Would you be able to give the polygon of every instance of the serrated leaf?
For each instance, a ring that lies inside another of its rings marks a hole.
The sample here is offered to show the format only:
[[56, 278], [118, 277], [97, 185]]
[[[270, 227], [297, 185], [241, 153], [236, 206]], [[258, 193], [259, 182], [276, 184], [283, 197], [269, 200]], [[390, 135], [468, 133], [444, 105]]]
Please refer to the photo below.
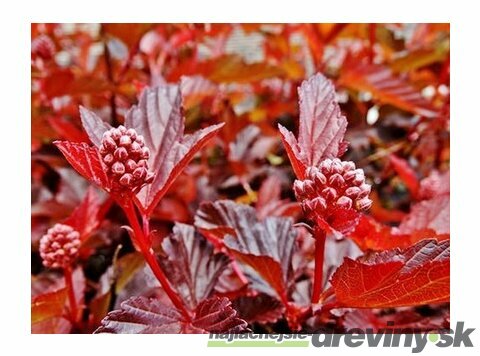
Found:
[[249, 323], [253, 323], [256, 322], [260, 324], [274, 323], [282, 317], [285, 310], [285, 308], [277, 299], [265, 294], [260, 294], [256, 296], [243, 296], [238, 298], [233, 301], [233, 306], [238, 312], [240, 317]]
[[162, 246], [166, 256], [159, 260], [170, 281], [188, 306], [193, 309], [202, 301], [209, 297], [217, 281], [229, 262], [228, 257], [222, 254], [215, 254], [213, 248], [207, 240], [195, 231], [193, 226], [177, 223], [173, 229], [173, 233], [163, 240]]
[[200, 333], [238, 333], [243, 331], [247, 328], [247, 323], [237, 317], [237, 313], [231, 306], [231, 302], [226, 298], [221, 298], [215, 297], [207, 300], [199, 304], [195, 311], [195, 315], [191, 321], [185, 320], [181, 313], [175, 309], [162, 303], [158, 300], [144, 297], [134, 297], [124, 301], [121, 305], [121, 309], [110, 312], [102, 321], [102, 326], [97, 329], [94, 333], [135, 334], [162, 334], [185, 333], [195, 334]]
[[397, 233], [402, 234], [409, 234], [420, 230], [429, 229], [433, 230], [438, 234], [450, 234], [450, 196], [446, 194], [427, 200], [418, 203], [413, 206], [410, 212], [402, 221], [398, 228]]
[[225, 245], [233, 255], [243, 263], [251, 267], [275, 292], [282, 300], [286, 301], [286, 287], [291, 267], [291, 261], [296, 233], [293, 228], [291, 220], [287, 218], [269, 217], [262, 221], [257, 220], [255, 209], [249, 206], [235, 203], [231, 201], [216, 201], [215, 203], [203, 203], [195, 218], [195, 224], [203, 230], [212, 231], [222, 237]]
[[54, 143], [62, 153], [75, 170], [88, 180], [96, 184], [100, 187], [108, 191], [110, 188], [108, 177], [107, 177], [98, 151], [95, 147], [91, 147], [85, 143], [76, 143], [65, 141], [55, 141]]
[[347, 258], [334, 274], [331, 281], [332, 286], [339, 304], [344, 307], [371, 308], [379, 308], [409, 306], [422, 305], [431, 303], [448, 302], [450, 295], [450, 245], [448, 240], [440, 242], [433, 240], [423, 240], [413, 246], [403, 250], [395, 249], [373, 254], [365, 258], [361, 258], [355, 261]]
[[304, 81], [298, 90], [300, 111], [298, 141], [294, 135], [283, 127], [279, 125], [282, 138], [295, 173], [299, 179], [303, 179], [305, 168], [309, 166], [317, 166], [324, 158], [333, 158], [341, 156], [345, 149], [344, 141], [343, 140], [347, 125], [347, 120], [342, 114], [335, 96], [335, 90], [330, 80], [319, 73]]
[[125, 117], [125, 127], [133, 128], [140, 134], [144, 136], [145, 144], [150, 150], [151, 154], [149, 160], [151, 171], [156, 172], [153, 182], [145, 187], [137, 196], [145, 213], [151, 213], [173, 182], [183, 170], [195, 154], [199, 150], [216, 134], [223, 124], [213, 125], [198, 131], [190, 135], [184, 135], [185, 122], [181, 108], [182, 103], [180, 89], [175, 85], [166, 85], [153, 88], [148, 88], [143, 91], [138, 106], [132, 107]]

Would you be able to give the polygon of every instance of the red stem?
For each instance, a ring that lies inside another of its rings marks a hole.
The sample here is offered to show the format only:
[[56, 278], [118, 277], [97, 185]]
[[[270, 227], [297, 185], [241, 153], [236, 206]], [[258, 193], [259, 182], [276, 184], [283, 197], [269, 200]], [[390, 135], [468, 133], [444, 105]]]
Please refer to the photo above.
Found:
[[[134, 232], [137, 244], [139, 246], [144, 257], [154, 274], [159, 281], [163, 289], [174, 305], [183, 315], [188, 322], [192, 319], [189, 313], [181, 299], [171, 286], [166, 276], [158, 262], [157, 258], [150, 244], [147, 236], [145, 236], [144, 231], [138, 220], [133, 204], [129, 201], [121, 205]], [[144, 221], [144, 228], [145, 226], [145, 219]]]
[[64, 268], [64, 275], [65, 283], [67, 290], [69, 300], [69, 304], [71, 323], [76, 324], [78, 320], [78, 309], [74, 288], [72, 274], [72, 270], [70, 266]]
[[326, 235], [323, 229], [316, 227], [314, 228], [315, 248], [315, 268], [313, 284], [312, 303], [318, 303], [320, 299], [321, 294], [323, 285], [323, 273], [324, 255]]

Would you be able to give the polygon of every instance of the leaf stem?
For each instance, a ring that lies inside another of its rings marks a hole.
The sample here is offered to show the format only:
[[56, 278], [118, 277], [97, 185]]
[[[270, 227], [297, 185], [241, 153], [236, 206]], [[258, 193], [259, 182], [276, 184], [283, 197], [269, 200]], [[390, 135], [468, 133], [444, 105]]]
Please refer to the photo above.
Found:
[[311, 298], [312, 303], [318, 303], [320, 299], [321, 294], [323, 285], [323, 271], [324, 257], [326, 234], [323, 229], [316, 226], [314, 229], [315, 247], [315, 267], [313, 285], [312, 300]]
[[[190, 314], [178, 294], [174, 291], [161, 267], [158, 262], [157, 257], [154, 252], [149, 241], [148, 237], [144, 235], [144, 230], [140, 224], [134, 207], [130, 200], [121, 205], [134, 232], [137, 244], [140, 248], [143, 255], [146, 261], [154, 274], [159, 281], [163, 289], [174, 305], [183, 315], [187, 321], [191, 320]], [[144, 228], [148, 229], [148, 224], [146, 225], [144, 219], [143, 226]]]
[[65, 282], [65, 287], [66, 285], [68, 295], [69, 303], [70, 318], [73, 325], [77, 324], [79, 312], [78, 314], [78, 307], [75, 295], [74, 287], [73, 282], [73, 276], [72, 270], [70, 266], [67, 267], [63, 269]]

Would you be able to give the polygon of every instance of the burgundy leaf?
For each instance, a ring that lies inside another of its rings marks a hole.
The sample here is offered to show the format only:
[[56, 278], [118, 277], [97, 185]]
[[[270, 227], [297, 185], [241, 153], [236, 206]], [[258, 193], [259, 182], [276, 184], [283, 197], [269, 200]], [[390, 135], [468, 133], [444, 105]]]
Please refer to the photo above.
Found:
[[280, 216], [296, 218], [301, 214], [301, 207], [299, 203], [291, 201], [287, 199], [281, 199], [281, 182], [277, 175], [272, 175], [263, 181], [258, 192], [257, 201], [255, 206], [259, 219], [263, 219], [269, 216]]
[[83, 127], [87, 133], [90, 140], [95, 146], [100, 147], [102, 139], [104, 133], [112, 128], [111, 125], [106, 122], [93, 112], [81, 106], [80, 107], [80, 115]]
[[170, 281], [175, 287], [186, 303], [193, 309], [202, 301], [210, 296], [217, 281], [229, 262], [228, 257], [222, 254], [215, 254], [211, 245], [206, 239], [196, 232], [192, 226], [178, 223], [174, 227], [171, 235], [163, 240], [162, 246], [166, 256], [160, 260], [161, 263]]
[[256, 322], [261, 324], [274, 323], [284, 315], [285, 308], [277, 299], [265, 294], [260, 294], [256, 296], [243, 296], [238, 298], [233, 301], [233, 306], [238, 312], [240, 317], [248, 323], [252, 323]]
[[433, 171], [429, 176], [423, 179], [420, 183], [420, 190], [419, 194], [422, 199], [428, 199], [433, 198], [437, 196], [450, 193], [450, 172], [448, 171], [441, 173], [437, 171]]
[[429, 200], [426, 200], [416, 204], [412, 207], [411, 211], [404, 219], [396, 231], [399, 234], [409, 234], [419, 230], [430, 229], [434, 230], [438, 234], [450, 234], [450, 199], [449, 195], [441, 195]]
[[247, 330], [247, 323], [238, 317], [236, 312], [232, 307], [230, 301], [226, 298], [213, 297], [200, 303], [196, 309], [195, 317], [192, 323], [194, 327], [205, 330], [210, 333], [240, 333]]
[[317, 166], [323, 160], [327, 158], [334, 158], [339, 157], [345, 148], [343, 140], [347, 125], [347, 120], [342, 114], [335, 96], [335, 89], [330, 80], [320, 74], [316, 74], [303, 83], [299, 89], [300, 122], [299, 127], [298, 141], [289, 131], [279, 125], [280, 131], [295, 173], [299, 179], [303, 179], [305, 167], [312, 166]]
[[356, 260], [347, 259], [337, 270], [332, 278], [331, 283], [339, 304], [344, 307], [375, 308], [408, 306], [449, 301], [450, 291], [450, 247], [449, 240], [438, 242], [434, 240], [423, 240], [413, 246], [403, 250], [395, 249], [372, 254], [367, 257]]
[[292, 226], [292, 222], [289, 218], [269, 217], [262, 221], [257, 220], [255, 209], [249, 206], [235, 203], [231, 201], [218, 201], [213, 203], [206, 203], [202, 205], [195, 218], [195, 224], [200, 228], [207, 231], [223, 232], [224, 244], [236, 258], [253, 269], [263, 280], [269, 284], [280, 298], [286, 299], [286, 286], [291, 268], [291, 262], [296, 233]]
[[74, 169], [84, 177], [104, 189], [108, 191], [110, 187], [108, 178], [105, 172], [103, 163], [102, 162], [98, 151], [95, 147], [91, 147], [85, 143], [76, 143], [65, 141], [55, 141], [54, 143]]
[[248, 324], [237, 317], [237, 313], [231, 306], [231, 302], [226, 298], [219, 298], [215, 297], [207, 300], [199, 304], [195, 311], [195, 316], [191, 321], [187, 321], [176, 309], [166, 305], [155, 299], [151, 299], [144, 297], [134, 297], [124, 301], [121, 305], [121, 309], [110, 312], [102, 321], [102, 325], [94, 333], [135, 334], [162, 334], [185, 333], [195, 334], [200, 333], [237, 333], [245, 331]]
[[154, 88], [148, 88], [143, 91], [138, 106], [132, 107], [126, 116], [125, 123], [126, 128], [133, 128], [144, 137], [146, 146], [150, 149], [151, 155], [149, 161], [151, 170], [155, 172], [155, 177], [152, 183], [148, 185], [137, 195], [145, 213], [150, 214], [167, 190], [193, 157], [217, 132], [224, 124], [213, 125], [198, 131], [191, 135], [184, 135], [185, 120], [181, 108], [181, 94], [177, 85], [165, 85]]

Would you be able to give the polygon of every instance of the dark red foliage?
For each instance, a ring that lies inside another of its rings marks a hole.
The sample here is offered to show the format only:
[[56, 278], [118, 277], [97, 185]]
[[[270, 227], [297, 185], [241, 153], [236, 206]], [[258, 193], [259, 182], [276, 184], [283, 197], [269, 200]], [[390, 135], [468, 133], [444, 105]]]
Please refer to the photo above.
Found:
[[449, 324], [450, 260], [449, 24], [104, 24], [32, 24], [32, 85], [31, 136], [32, 202], [32, 333], [267, 333], [310, 332], [326, 328], [339, 332], [355, 327], [381, 329], [391, 322], [403, 327], [435, 332]]

